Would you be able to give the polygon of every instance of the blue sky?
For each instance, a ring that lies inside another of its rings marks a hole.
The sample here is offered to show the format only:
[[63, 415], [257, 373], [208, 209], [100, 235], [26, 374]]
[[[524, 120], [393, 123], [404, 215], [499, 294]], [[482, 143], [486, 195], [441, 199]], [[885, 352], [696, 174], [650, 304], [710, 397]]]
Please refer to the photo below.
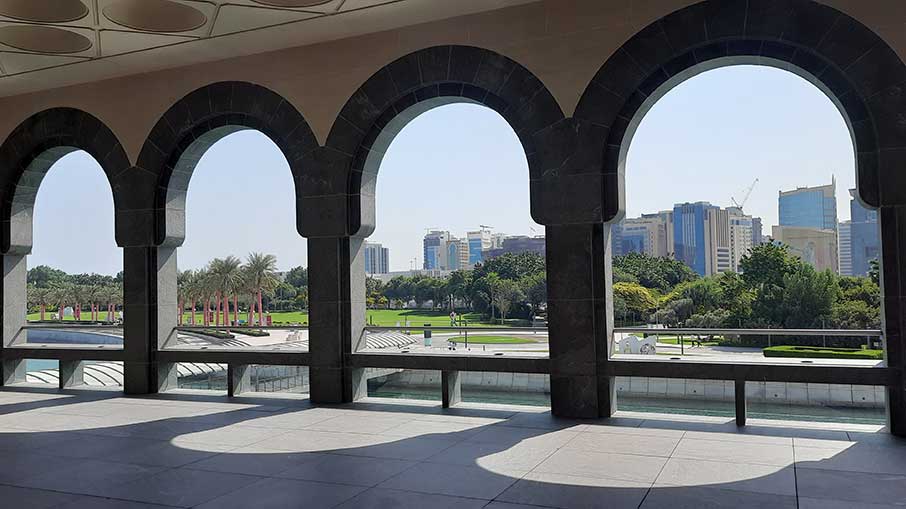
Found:
[[[706, 200], [721, 206], [730, 205], [730, 196], [741, 197], [757, 175], [759, 179], [745, 211], [764, 218], [766, 234], [777, 220], [777, 191], [827, 183], [836, 175], [839, 220], [849, 218], [848, 189], [854, 185], [853, 147], [843, 119], [831, 101], [810, 83], [788, 72], [765, 67], [739, 66], [712, 70], [680, 84], [661, 99], [644, 118], [630, 146], [627, 164], [627, 215], [671, 208], [674, 202]], [[422, 263], [421, 239], [426, 229], [441, 228], [459, 236], [484, 224], [510, 234], [543, 234], [543, 228], [531, 221], [529, 213], [527, 164], [518, 139], [500, 115], [482, 106], [461, 104], [441, 107], [412, 120], [394, 140], [381, 166], [377, 189], [377, 229], [370, 239], [391, 248], [391, 270], [404, 270]], [[247, 131], [231, 135], [214, 145], [199, 162], [189, 187], [186, 242], [178, 253], [180, 269], [201, 267], [210, 258], [231, 254], [242, 257], [255, 250], [276, 254], [281, 269], [307, 264], [306, 243], [295, 231], [293, 185], [287, 163], [277, 147], [262, 133]], [[50, 171], [39, 189], [35, 210], [35, 240], [29, 266], [48, 264], [70, 272], [116, 273], [122, 268], [121, 251], [114, 246], [111, 190], [98, 165], [86, 153], [76, 152], [61, 159]]]

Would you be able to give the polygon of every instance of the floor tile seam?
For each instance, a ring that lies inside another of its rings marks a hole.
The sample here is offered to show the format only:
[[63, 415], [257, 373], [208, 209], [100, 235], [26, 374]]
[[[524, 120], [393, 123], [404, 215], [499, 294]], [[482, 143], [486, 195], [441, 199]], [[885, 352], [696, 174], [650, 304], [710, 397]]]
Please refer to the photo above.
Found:
[[887, 476], [898, 476], [906, 478], [906, 469], [900, 472], [872, 471], [867, 471], [838, 468], [822, 468], [804, 465], [796, 465], [797, 469], [819, 472], [834, 472], [852, 474], [859, 474], [876, 476], [880, 475]]
[[[714, 442], [729, 443], [746, 444], [758, 446], [792, 447], [793, 441], [791, 437], [788, 443], [782, 443], [767, 442], [756, 440], [744, 440], [714, 437], [706, 437], [686, 436], [687, 431], [683, 436], [682, 440]], [[787, 438], [785, 437], [776, 437], [777, 438]], [[761, 435], [753, 435], [757, 437]], [[766, 436], [773, 438], [775, 437], [768, 436]]]
[[274, 480], [293, 481], [314, 483], [342, 487], [362, 488], [362, 492], [374, 487], [374, 485], [368, 486], [360, 484], [345, 483], [336, 481], [330, 481], [315, 479], [308, 479], [296, 477], [284, 476], [283, 474], [299, 466], [297, 465], [286, 469], [278, 473], [266, 475], [252, 474], [241, 474], [234, 472], [227, 472], [215, 470], [209, 470], [189, 467], [185, 467], [185, 469], [198, 472], [217, 473], [232, 475], [240, 475], [259, 478], [245, 487], [267, 480]]
[[[24, 486], [0, 482], [0, 486], [4, 486], [13, 488], [26, 489], [56, 493], [80, 497], [85, 497], [112, 500], [126, 502], [136, 502], [136, 500], [117, 497], [92, 495], [88, 495], [83, 493], [76, 493], [68, 491], [58, 490], [43, 488], [36, 488], [29, 486]], [[185, 508], [188, 506], [176, 506], [159, 502], [155, 503], [145, 502], [138, 502], [141, 503], [157, 505], [164, 507]], [[57, 507], [71, 502], [72, 501], [68, 501], [52, 507]], [[131, 481], [121, 484], [127, 484], [135, 481]]]
[[637, 509], [641, 508], [651, 491], [654, 485], [660, 477], [665, 469], [670, 457], [672, 457], [681, 442], [685, 437], [686, 433], [684, 430], [680, 438], [676, 443], [668, 456], [668, 458], [661, 467], [658, 472], [655, 476], [653, 481], [638, 504]]
[[[445, 452], [457, 444], [451, 444], [451, 445], [421, 460], [412, 460], [413, 464], [394, 475], [391, 476], [377, 484], [375, 487], [379, 486], [391, 480], [391, 479], [395, 479], [401, 476], [405, 473], [417, 467], [423, 463], [428, 462], [429, 459], [441, 454]], [[362, 457], [369, 457], [367, 456], [359, 456]], [[388, 459], [386, 458], [379, 458], [382, 459]], [[406, 491], [405, 489], [400, 491]]]
[[[388, 490], [426, 495], [432, 495], [471, 500], [482, 501], [490, 503], [495, 501], [499, 494], [492, 498], [485, 498], [473, 496], [461, 495], [457, 495], [446, 493], [442, 493], [425, 491], [421, 491], [414, 489], [397, 488], [397, 487], [392, 488], [382, 487], [383, 484], [396, 477], [396, 476], [383, 481], [376, 486], [366, 489], [365, 491], [372, 489]], [[512, 483], [505, 488], [500, 492], [506, 491], [512, 484]]]
[[669, 459], [671, 457], [672, 451], [666, 454], [659, 454], [639, 452], [625, 452], [619, 451], [603, 450], [587, 447], [584, 448], [563, 446], [561, 449], [568, 451], [582, 452], [584, 451], [599, 454], [618, 454], [630, 456], [634, 456], [649, 457]]
[[675, 452], [668, 458], [671, 459], [688, 460], [703, 461], [723, 463], [741, 464], [757, 466], [778, 467], [789, 467], [795, 463], [791, 452], [789, 461], [784, 463], [776, 462], [770, 462], [763, 460], [757, 460], [735, 461], [728, 459], [716, 459], [709, 457], [703, 457], [689, 454], [682, 452], [679, 453]]
[[568, 477], [573, 477], [583, 479], [627, 482], [653, 485], [656, 480], [656, 478], [650, 481], [645, 479], [612, 476], [598, 475], [597, 476], [580, 474], [544, 471], [545, 470], [537, 470], [544, 462], [542, 461], [541, 463], [526, 474], [543, 474], [560, 475]]
[[734, 461], [708, 458], [684, 456], [677, 456], [675, 452], [668, 459], [686, 460], [697, 461], [702, 461], [710, 463], [717, 463], [727, 465], [744, 465], [764, 467], [769, 467], [786, 468], [792, 466], [795, 462], [792, 458], [788, 464], [767, 463], [763, 462], [741, 461]]
[[795, 494], [785, 494], [773, 493], [762, 491], [757, 491], [749, 489], [728, 488], [717, 485], [683, 485], [664, 482], [656, 482], [652, 484], [652, 489], [658, 488], [654, 485], [665, 486], [672, 488], [697, 488], [710, 490], [727, 491], [760, 495], [765, 495], [794, 498], [797, 499], [797, 507], [798, 505], [798, 496]]

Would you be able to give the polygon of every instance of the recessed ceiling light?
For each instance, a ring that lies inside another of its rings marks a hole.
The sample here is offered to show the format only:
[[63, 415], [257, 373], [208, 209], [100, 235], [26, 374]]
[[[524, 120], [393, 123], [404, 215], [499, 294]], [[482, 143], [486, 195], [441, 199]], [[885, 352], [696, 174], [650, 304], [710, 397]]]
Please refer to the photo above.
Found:
[[78, 0], [58, 0], [54, 2], [41, 2], [34, 0], [0, 0], [0, 15], [24, 21], [33, 21], [37, 23], [65, 23], [83, 18], [88, 15], [88, 7]]
[[81, 52], [92, 48], [92, 41], [84, 36], [72, 31], [49, 26], [33, 25], [10, 25], [0, 27], [0, 43], [18, 49], [31, 52], [61, 54]]
[[44, 23], [61, 23], [74, 21], [85, 17], [89, 12], [88, 7], [79, 0], [59, 0], [53, 1], [21, 0], [0, 0], [0, 15], [19, 20]]
[[168, 0], [119, 0], [104, 8], [103, 13], [106, 18], [119, 25], [137, 30], [162, 33], [191, 31], [199, 28], [207, 22], [207, 18], [204, 13], [188, 5]]
[[312, 7], [325, 4], [334, 0], [252, 0], [253, 2], [268, 6], [279, 7], [297, 8], [306, 7]]

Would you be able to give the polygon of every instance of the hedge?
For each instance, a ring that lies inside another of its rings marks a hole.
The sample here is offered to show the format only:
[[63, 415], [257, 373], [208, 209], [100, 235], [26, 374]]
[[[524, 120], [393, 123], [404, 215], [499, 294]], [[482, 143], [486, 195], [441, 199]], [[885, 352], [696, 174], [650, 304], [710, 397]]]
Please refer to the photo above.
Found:
[[241, 329], [239, 330], [235, 331], [244, 335], [255, 337], [265, 337], [270, 336], [269, 332], [259, 329]]
[[763, 356], [768, 357], [802, 358], [856, 359], [871, 360], [883, 360], [884, 355], [883, 350], [877, 350], [842, 348], [829, 348], [805, 346], [774, 346], [763, 349]]
[[224, 331], [211, 329], [202, 329], [198, 330], [191, 330], [191, 333], [210, 337], [224, 340], [229, 339], [233, 339], [236, 337], [232, 334], [228, 333]]

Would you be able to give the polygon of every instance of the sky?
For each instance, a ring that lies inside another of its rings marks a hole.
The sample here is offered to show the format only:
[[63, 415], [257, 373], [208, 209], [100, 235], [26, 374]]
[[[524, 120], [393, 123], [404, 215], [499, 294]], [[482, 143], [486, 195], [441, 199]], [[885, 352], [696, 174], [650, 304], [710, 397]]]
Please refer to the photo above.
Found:
[[[832, 175], [837, 179], [838, 220], [849, 219], [849, 188], [855, 185], [853, 145], [843, 118], [831, 101], [813, 85], [789, 72], [766, 67], [736, 66], [709, 71], [678, 85], [655, 104], [643, 119], [630, 145], [626, 167], [627, 217], [670, 208], [679, 201], [708, 201], [719, 206], [731, 206], [730, 197], [741, 199], [756, 177], [760, 178], [744, 208], [747, 213], [762, 217], [766, 234], [777, 221], [777, 191], [829, 183]], [[483, 224], [507, 234], [540, 235], [544, 230], [529, 217], [528, 166], [519, 140], [503, 118], [487, 107], [456, 103], [434, 109], [412, 120], [395, 138], [381, 164], [376, 193], [376, 230], [369, 239], [390, 248], [390, 270], [405, 270], [422, 265], [422, 237], [427, 229], [443, 229], [459, 237]], [[232, 255], [242, 258], [252, 251], [276, 254], [281, 271], [307, 264], [306, 241], [296, 234], [293, 184], [287, 162], [277, 147], [259, 131], [244, 131], [227, 136], [211, 147], [196, 167], [188, 190], [186, 243], [178, 250], [179, 269], [200, 268], [211, 258]], [[82, 151], [62, 157], [49, 171], [36, 195], [34, 248], [27, 265], [50, 265], [71, 272], [117, 273], [122, 267], [122, 254], [113, 241], [113, 197], [98, 163]]]

